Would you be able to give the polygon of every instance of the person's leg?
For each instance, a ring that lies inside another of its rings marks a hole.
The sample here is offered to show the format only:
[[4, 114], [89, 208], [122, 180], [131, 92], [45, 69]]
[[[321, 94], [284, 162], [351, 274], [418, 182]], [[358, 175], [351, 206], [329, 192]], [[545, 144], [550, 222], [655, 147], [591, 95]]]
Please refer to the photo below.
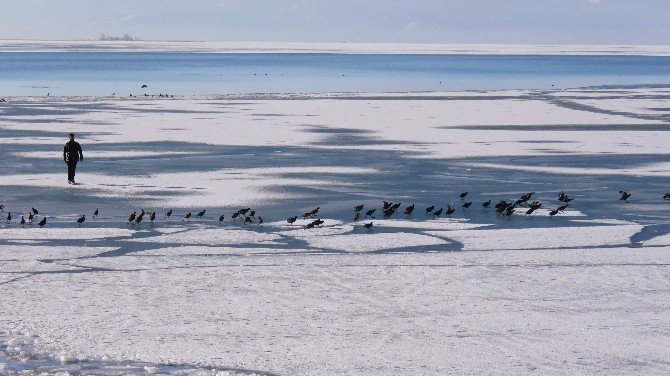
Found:
[[75, 179], [76, 162], [72, 163], [68, 163], [68, 181], [74, 183]]

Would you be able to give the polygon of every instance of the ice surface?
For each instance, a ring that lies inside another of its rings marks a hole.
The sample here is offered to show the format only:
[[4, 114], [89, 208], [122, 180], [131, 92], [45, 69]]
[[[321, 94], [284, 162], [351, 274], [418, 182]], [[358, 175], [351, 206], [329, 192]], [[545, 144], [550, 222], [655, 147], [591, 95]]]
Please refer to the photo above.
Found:
[[[89, 374], [572, 374], [665, 374], [669, 373], [670, 205], [660, 198], [668, 191], [668, 141], [666, 92], [657, 88], [618, 88], [609, 90], [584, 88], [552, 92], [382, 93], [187, 97], [166, 101], [122, 98], [10, 98], [0, 105], [0, 203], [15, 216], [11, 224], [0, 221], [0, 374], [14, 372]], [[89, 157], [78, 167], [78, 186], [67, 186], [60, 153], [66, 132], [75, 131]], [[482, 201], [513, 201], [529, 191], [544, 205], [533, 217], [524, 218], [524, 205], [509, 219], [481, 206]], [[17, 225], [32, 205], [51, 218], [45, 228]], [[324, 223], [315, 229], [304, 228], [314, 217], [289, 225], [285, 219], [317, 208]], [[126, 224], [128, 213], [142, 209], [158, 212], [156, 223]], [[564, 213], [548, 218], [561, 190], [575, 199]], [[231, 220], [231, 213], [250, 206], [266, 222]], [[374, 217], [352, 222], [354, 205], [377, 209]], [[433, 218], [426, 206], [457, 208], [451, 218]], [[402, 203], [398, 213], [382, 219], [381, 200]], [[180, 50], [180, 44], [146, 44], [115, 47]], [[204, 218], [181, 222], [183, 214], [208, 209]], [[619, 201], [619, 189], [634, 193], [627, 203]], [[1, 42], [20, 50], [40, 45]], [[417, 204], [411, 217], [401, 213], [409, 204]], [[79, 228], [74, 220], [85, 213], [88, 220]], [[98, 42], [82, 44], [81, 49], [98, 48]], [[168, 209], [175, 209], [171, 221], [162, 217]], [[45, 47], [62, 48], [68, 43], [52, 42]], [[88, 218], [99, 207], [100, 219]], [[361, 224], [373, 222], [369, 232]]]

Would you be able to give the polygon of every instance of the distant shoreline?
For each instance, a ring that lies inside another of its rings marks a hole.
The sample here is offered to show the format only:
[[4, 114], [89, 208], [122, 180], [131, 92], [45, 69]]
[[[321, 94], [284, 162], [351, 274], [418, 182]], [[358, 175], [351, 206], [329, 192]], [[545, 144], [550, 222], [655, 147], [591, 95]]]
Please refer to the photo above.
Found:
[[178, 53], [246, 53], [323, 54], [393, 54], [478, 55], [561, 55], [610, 56], [670, 56], [670, 46], [646, 46], [624, 45], [620, 46], [604, 45], [530, 45], [508, 44], [413, 44], [391, 43], [280, 43], [258, 42], [215, 42], [193, 41], [107, 41], [89, 40], [83, 41], [0, 40], [0, 52], [115, 52]]

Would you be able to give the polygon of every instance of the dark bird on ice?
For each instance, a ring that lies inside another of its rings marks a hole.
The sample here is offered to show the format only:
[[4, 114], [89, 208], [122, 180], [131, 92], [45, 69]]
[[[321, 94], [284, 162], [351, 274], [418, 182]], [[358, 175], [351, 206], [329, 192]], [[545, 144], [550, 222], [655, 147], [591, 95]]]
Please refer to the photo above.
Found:
[[527, 215], [531, 215], [536, 209], [535, 207], [532, 207], [528, 209], [525, 214]]
[[0, 205], [0, 212], [3, 213], [4, 213], [4, 211], [5, 205], [3, 204], [4, 205]]
[[556, 210], [560, 212], [563, 212], [569, 205], [570, 204], [567, 204], [559, 206]]
[[224, 215], [221, 215], [218, 220], [219, 222], [223, 222], [224, 218]]
[[549, 216], [552, 217], [558, 214], [559, 212], [559, 210], [557, 209], [553, 209], [555, 210], [551, 210], [549, 213]]
[[401, 203], [396, 203], [392, 205], [391, 205], [390, 209], [393, 209], [394, 211], [398, 209], [399, 209], [399, 208], [401, 205]]
[[245, 216], [244, 222], [245, 226], [247, 223], [251, 224], [252, 222], [252, 221], [251, 217], [247, 216]]
[[574, 199], [570, 197], [562, 191], [559, 193], [559, 197], [558, 200], [562, 202], [568, 203]]
[[34, 214], [31, 212], [29, 212], [28, 219], [29, 223], [32, 224], [34, 218]]
[[156, 213], [155, 211], [150, 213], [150, 218], [149, 216], [150, 222], [152, 222], [153, 223], [156, 217]]
[[205, 215], [206, 210], [205, 209], [201, 211], [196, 214], [197, 218], [200, 219]]
[[450, 215], [454, 213], [455, 211], [454, 207], [453, 209], [449, 204], [445, 212], [445, 215]]
[[631, 194], [625, 191], [619, 191], [620, 195], [621, 195], [620, 200], [626, 201], [631, 195]]
[[295, 223], [297, 219], [297, 216], [294, 216], [289, 218], [288, 217], [287, 222], [291, 225], [293, 225], [294, 221]]
[[25, 221], [23, 214], [21, 217], [20, 224], [23, 228], [26, 222], [26, 219]]
[[314, 222], [313, 220], [314, 226], [321, 226], [324, 222], [324, 221], [320, 219], [316, 219]]
[[38, 210], [36, 208], [32, 207], [31, 210], [34, 214], [39, 214]]
[[468, 192], [464, 192], [460, 194], [459, 197], [461, 199], [463, 199], [467, 196]]
[[397, 211], [391, 207], [383, 211], [383, 217], [385, 218], [389, 218]]
[[356, 212], [360, 212], [364, 207], [364, 204], [360, 204], [362, 205], [358, 205], [354, 207], [354, 209]]
[[666, 193], [663, 197], [664, 200], [670, 200], [670, 193]]
[[147, 88], [149, 87], [145, 84], [144, 84], [140, 87], [143, 88]]
[[491, 202], [490, 198], [489, 200], [483, 203], [482, 206], [485, 208], [489, 208], [491, 203]]
[[383, 201], [383, 210], [389, 209], [393, 204], [392, 202]]
[[321, 207], [318, 207], [314, 209], [310, 212], [310, 216], [312, 217], [315, 216], [318, 212], [320, 208]]
[[441, 208], [437, 210], [432, 213], [435, 217], [439, 217], [442, 214], [443, 210], [442, 208]]
[[185, 220], [190, 221], [191, 214], [190, 212], [185, 215], [184, 216], [182, 219], [183, 222]]
[[97, 217], [99, 213], [99, 209], [97, 207], [94, 212], [92, 217], [94, 218], [98, 218]]
[[244, 215], [252, 209], [250, 208], [245, 208], [238, 210], [238, 213]]
[[373, 214], [375, 213], [376, 209], [371, 209], [367, 211], [366, 210], [365, 217], [373, 217], [374, 219]]
[[241, 212], [237, 211], [231, 214], [231, 218], [234, 220], [241, 214], [239, 213]]
[[80, 227], [81, 225], [81, 224], [85, 222], [85, 215], [83, 215], [79, 218], [78, 218], [76, 222], [77, 222]]
[[258, 219], [258, 223], [259, 225], [263, 223], [264, 221], [262, 217], [260, 216], [258, 216], [257, 219]]
[[432, 213], [435, 208], [435, 205], [434, 205], [427, 207], [425, 210], [427, 214], [430, 213]]
[[6, 223], [8, 224], [10, 223], [12, 219], [11, 212], [8, 212], [7, 216], [6, 217]]
[[472, 202], [470, 201], [471, 202], [467, 202], [462, 205], [462, 206], [464, 209], [468, 209], [471, 206]]
[[136, 216], [135, 221], [136, 224], [138, 224], [142, 221], [145, 214], [145, 213], [144, 209], [142, 209], [140, 214]]
[[168, 211], [165, 216], [166, 219], [169, 219], [171, 216], [173, 212], [173, 210], [172, 209], [168, 210]]
[[410, 215], [411, 215], [415, 207], [415, 205], [413, 204], [409, 206], [404, 210], [404, 214], [409, 216]]
[[515, 205], [514, 204], [507, 206], [503, 214], [504, 215], [508, 217], [512, 217], [511, 216], [515, 211]]
[[47, 219], [46, 215], [45, 217], [43, 217], [41, 221], [38, 224], [38, 226], [42, 228], [42, 227], [46, 225]]
[[354, 218], [352, 218], [354, 222], [358, 221], [360, 218], [360, 212], [356, 212], [353, 217]]
[[373, 222], [370, 222], [363, 225], [363, 227], [367, 229], [369, 232], [373, 226]]
[[305, 229], [310, 229], [314, 227], [315, 226], [314, 222], [310, 222], [302, 227]]

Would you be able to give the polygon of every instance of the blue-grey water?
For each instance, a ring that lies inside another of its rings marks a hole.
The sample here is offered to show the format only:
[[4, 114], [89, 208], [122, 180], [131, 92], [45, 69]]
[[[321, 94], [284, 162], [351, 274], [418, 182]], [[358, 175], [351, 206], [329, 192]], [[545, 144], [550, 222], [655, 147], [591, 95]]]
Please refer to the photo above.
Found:
[[269, 93], [448, 91], [456, 90], [533, 89], [567, 88], [608, 85], [670, 85], [670, 57], [636, 56], [568, 56], [378, 55], [320, 54], [246, 54], [71, 52], [0, 52], [0, 96], [47, 95], [128, 95], [168, 93], [178, 95], [203, 94]]

